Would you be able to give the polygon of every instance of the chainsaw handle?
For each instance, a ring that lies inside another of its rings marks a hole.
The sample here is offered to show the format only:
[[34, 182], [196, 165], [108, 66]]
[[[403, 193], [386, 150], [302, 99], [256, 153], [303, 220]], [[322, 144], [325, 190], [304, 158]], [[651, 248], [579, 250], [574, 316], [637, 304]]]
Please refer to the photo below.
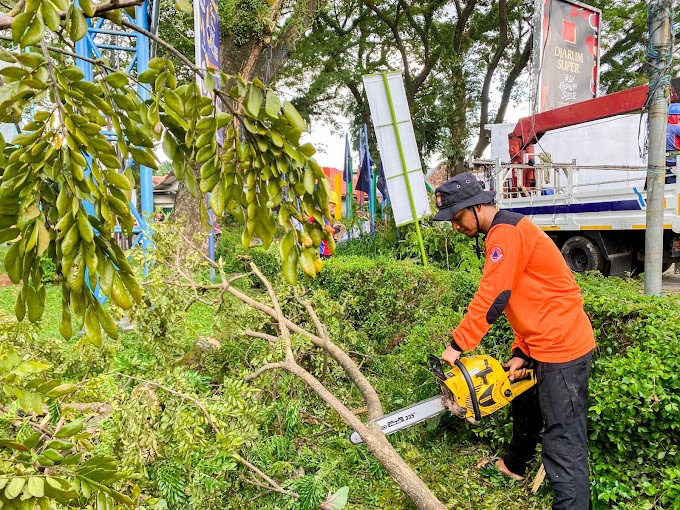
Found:
[[[527, 368], [525, 368], [526, 372], [526, 374], [523, 378], [510, 381], [512, 385], [513, 384], [520, 381], [530, 379], [532, 379], [533, 369]], [[505, 372], [509, 372], [509, 367], [505, 366], [502, 367]]]

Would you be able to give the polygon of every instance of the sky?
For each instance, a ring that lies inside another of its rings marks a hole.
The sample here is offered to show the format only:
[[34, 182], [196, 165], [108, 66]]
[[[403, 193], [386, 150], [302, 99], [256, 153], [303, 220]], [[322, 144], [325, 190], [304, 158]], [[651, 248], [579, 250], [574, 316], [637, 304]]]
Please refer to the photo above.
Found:
[[[311, 132], [304, 134], [301, 139], [301, 143], [312, 143], [318, 152], [313, 156], [320, 165], [342, 169], [344, 165], [345, 139], [344, 135], [340, 135], [334, 134], [330, 126], [316, 122], [312, 126]], [[355, 161], [357, 160], [356, 155], [353, 155]]]

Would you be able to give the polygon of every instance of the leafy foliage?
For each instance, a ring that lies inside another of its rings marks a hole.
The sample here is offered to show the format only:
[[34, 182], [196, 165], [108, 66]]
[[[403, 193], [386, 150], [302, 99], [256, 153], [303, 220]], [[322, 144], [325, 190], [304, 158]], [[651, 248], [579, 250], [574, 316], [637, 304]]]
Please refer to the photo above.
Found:
[[79, 386], [45, 376], [50, 366], [18, 355], [14, 350], [3, 347], [0, 357], [0, 377], [4, 390], [0, 398], [3, 413], [1, 422], [4, 438], [0, 440], [0, 502], [9, 507], [33, 508], [36, 503], [41, 508], [51, 508], [52, 504], [84, 506], [89, 503], [100, 508], [112, 508], [118, 503], [131, 506], [134, 500], [117, 489], [117, 482], [125, 476], [118, 468], [116, 459], [108, 456], [92, 454], [92, 433], [85, 429], [85, 421], [82, 416], [65, 420], [61, 415], [60, 401], [66, 396], [77, 391]]
[[268, 20], [267, 15], [270, 10], [270, 4], [264, 0], [229, 0], [220, 2], [219, 9], [221, 24], [221, 31], [226, 34], [230, 34], [235, 45], [239, 46], [243, 45], [253, 38], [260, 38]]
[[[156, 169], [155, 145], [161, 141], [175, 174], [196, 197], [210, 191], [210, 207], [220, 217], [226, 209], [243, 225], [242, 243], [246, 248], [255, 234], [268, 247], [279, 224], [289, 231], [282, 246], [283, 271], [290, 283], [296, 282], [298, 262], [311, 277], [321, 268], [316, 250], [323, 238], [332, 245], [332, 235], [322, 228], [324, 216], [329, 220], [327, 179], [313, 157], [314, 147], [298, 143], [307, 126], [290, 102], [282, 101], [258, 79], [251, 84], [220, 72], [205, 72], [205, 88], [221, 97], [230, 113], [217, 111], [212, 98], [203, 96], [197, 82], [179, 83], [173, 61], [161, 57], [150, 60], [148, 69], [135, 77], [97, 63], [94, 82], [85, 81], [82, 70], [70, 63], [68, 52], [51, 53], [44, 37], [65, 27], [72, 42], [83, 38], [87, 27], [83, 13], [92, 17], [95, 12], [89, 3], [80, 9], [66, 0], [59, 0], [57, 8], [69, 11], [64, 22], [52, 10], [56, 4], [29, 1], [12, 21], [12, 34], [16, 49], [0, 51], [0, 58], [9, 64], [0, 71], [5, 84], [0, 90], [0, 120], [8, 123], [20, 118], [24, 110], [37, 107], [32, 119], [8, 144], [0, 138], [0, 242], [11, 241], [3, 262], [11, 281], [23, 284], [15, 305], [16, 317], [37, 321], [43, 313], [45, 296], [41, 256], [49, 254], [63, 278], [63, 316], [60, 330], [67, 339], [73, 334], [72, 313], [90, 342], [101, 346], [103, 329], [113, 339], [119, 333], [108, 311], [102, 307], [91, 289], [97, 288], [124, 311], [140, 303], [142, 292], [122, 251], [111, 238], [117, 224], [131, 236], [134, 222], [128, 206], [134, 184], [130, 161]], [[151, 99], [143, 100], [129, 85], [135, 81], [151, 90]], [[118, 140], [114, 147], [101, 129], [110, 124]], [[120, 11], [110, 11], [102, 15], [121, 25]], [[201, 200], [201, 218], [208, 219], [205, 203]], [[218, 151], [217, 131], [225, 138]], [[303, 225], [302, 232], [292, 228], [296, 221]]]

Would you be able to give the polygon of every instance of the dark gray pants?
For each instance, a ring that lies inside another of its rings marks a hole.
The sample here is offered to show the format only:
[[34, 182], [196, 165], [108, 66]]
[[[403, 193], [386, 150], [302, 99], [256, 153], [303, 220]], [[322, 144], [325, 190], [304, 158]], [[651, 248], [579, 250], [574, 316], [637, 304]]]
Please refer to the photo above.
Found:
[[554, 491], [553, 510], [587, 510], [589, 506], [589, 476], [587, 442], [588, 383], [592, 353], [588, 354], [573, 361], [564, 363], [550, 363], [534, 362], [538, 381], [537, 388], [521, 395], [512, 402], [513, 435], [508, 452], [504, 459], [506, 465], [512, 472], [523, 475], [541, 437], [541, 429], [545, 426], [542, 442], [542, 460]]

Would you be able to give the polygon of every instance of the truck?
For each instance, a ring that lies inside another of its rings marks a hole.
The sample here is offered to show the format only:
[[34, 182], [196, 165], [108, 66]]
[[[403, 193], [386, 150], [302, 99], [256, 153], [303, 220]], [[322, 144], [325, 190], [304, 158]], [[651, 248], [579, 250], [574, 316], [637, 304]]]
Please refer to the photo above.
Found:
[[[619, 276], [644, 272], [647, 191], [646, 186], [647, 165], [645, 152], [646, 116], [642, 111], [647, 100], [648, 86], [644, 85], [522, 118], [515, 124], [496, 124], [487, 126], [491, 134], [491, 159], [473, 161], [473, 166], [487, 186], [497, 192], [497, 207], [526, 215], [556, 243], [570, 268], [576, 272], [596, 270], [606, 275]], [[666, 170], [664, 198], [663, 271], [680, 261], [680, 189], [677, 166], [669, 166]], [[671, 94], [672, 101], [678, 101], [674, 87]]]

